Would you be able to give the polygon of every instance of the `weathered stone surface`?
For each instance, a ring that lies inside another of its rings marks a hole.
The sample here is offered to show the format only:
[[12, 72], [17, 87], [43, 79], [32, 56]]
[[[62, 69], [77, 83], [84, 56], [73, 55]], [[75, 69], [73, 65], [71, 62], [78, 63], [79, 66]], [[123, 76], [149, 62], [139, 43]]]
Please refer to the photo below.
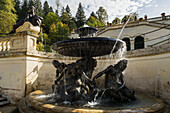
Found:
[[115, 110], [99, 109], [80, 108], [69, 107], [61, 106], [57, 106], [49, 104], [44, 104], [42, 99], [41, 101], [35, 98], [37, 97], [35, 96], [45, 94], [45, 92], [39, 91], [40, 90], [33, 92], [26, 97], [26, 98], [21, 100], [19, 104], [19, 109], [21, 113], [26, 113], [24, 112], [31, 111], [27, 113], [37, 113], [41, 112], [46, 113], [56, 113], [60, 112], [64, 113], [73, 112], [80, 113], [78, 112], [85, 113], [132, 113], [130, 112], [137, 113], [143, 113], [148, 112], [153, 113], [157, 112], [157, 113], [162, 111], [164, 108], [164, 104], [158, 99], [153, 105], [141, 108], [131, 109]]

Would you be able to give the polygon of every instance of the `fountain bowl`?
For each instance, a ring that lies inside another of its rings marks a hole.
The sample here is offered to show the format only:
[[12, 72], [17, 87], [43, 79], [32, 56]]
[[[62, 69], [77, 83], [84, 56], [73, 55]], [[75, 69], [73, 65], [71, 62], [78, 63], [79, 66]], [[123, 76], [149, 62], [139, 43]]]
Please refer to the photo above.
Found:
[[98, 37], [93, 37], [89, 38], [84, 38], [72, 39], [58, 42], [53, 44], [52, 49], [56, 51], [60, 54], [65, 56], [78, 57], [94, 57], [106, 55], [110, 54], [111, 52], [115, 53], [116, 52], [122, 47], [123, 43], [121, 40], [117, 39], [110, 38]]
[[[19, 109], [21, 113], [43, 113], [68, 113], [72, 112], [81, 113], [147, 113], [145, 112], [154, 113], [164, 113], [165, 107], [163, 102], [159, 99], [151, 97], [141, 98], [139, 102], [140, 103], [144, 103], [141, 105], [133, 105], [127, 108], [121, 107], [111, 107], [114, 109], [109, 109], [104, 107], [98, 108], [88, 108], [80, 107], [66, 106], [62, 106], [51, 104], [47, 102], [48, 94], [50, 94], [46, 91], [37, 90], [37, 91], [31, 93], [25, 98], [20, 101], [19, 105]], [[153, 102], [148, 103], [146, 99], [153, 100]]]

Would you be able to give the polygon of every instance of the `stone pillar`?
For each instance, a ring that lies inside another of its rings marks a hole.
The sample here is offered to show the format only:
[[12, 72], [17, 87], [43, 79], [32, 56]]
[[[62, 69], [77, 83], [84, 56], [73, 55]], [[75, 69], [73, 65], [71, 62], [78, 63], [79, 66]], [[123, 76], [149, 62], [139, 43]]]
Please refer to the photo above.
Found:
[[[29, 92], [33, 90], [33, 85], [37, 83], [36, 82], [38, 75], [38, 57], [36, 47], [36, 43], [38, 35], [37, 36], [38, 31], [39, 28], [37, 27], [32, 26], [31, 24], [27, 22], [27, 23], [22, 26], [21, 26], [16, 30], [17, 32], [9, 35], [0, 39], [0, 87], [2, 88], [2, 92], [5, 97], [6, 97], [13, 103], [19, 102], [19, 100], [26, 96]], [[38, 30], [37, 31], [36, 32], [33, 30]]]
[[10, 42], [10, 51], [17, 52], [17, 51], [24, 52], [36, 52], [36, 43], [38, 35], [34, 34], [31, 33], [33, 32], [27, 32], [29, 31], [25, 32], [16, 33], [16, 35], [12, 36], [11, 35]]
[[134, 50], [134, 39], [132, 38], [130, 38], [131, 50]]

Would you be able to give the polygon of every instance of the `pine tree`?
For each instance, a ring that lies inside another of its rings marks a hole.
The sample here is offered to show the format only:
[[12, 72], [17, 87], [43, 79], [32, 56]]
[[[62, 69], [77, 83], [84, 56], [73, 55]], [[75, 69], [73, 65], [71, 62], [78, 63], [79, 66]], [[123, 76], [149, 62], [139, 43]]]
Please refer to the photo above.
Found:
[[43, 9], [44, 17], [47, 16], [47, 15], [50, 11], [49, 5], [47, 1], [45, 1], [44, 4]]
[[91, 11], [93, 12], [89, 15], [95, 17], [97, 20], [97, 17], [93, 11]]
[[43, 14], [42, 5], [40, 1], [41, 0], [36, 0], [35, 2], [35, 6], [37, 15], [41, 16], [42, 18], [43, 16]]
[[20, 21], [21, 19], [21, 6], [20, 8], [21, 5], [20, 0], [14, 0], [15, 4], [15, 7], [14, 7], [16, 11], [17, 17], [18, 15], [18, 20], [16, 21]]
[[29, 4], [28, 2], [29, 6], [28, 4], [29, 7], [34, 6], [35, 8], [35, 0], [29, 0]]
[[20, 15], [20, 19], [24, 19], [25, 18], [29, 8], [28, 5], [28, 4], [27, 0], [24, 0], [23, 4], [22, 5]]
[[71, 19], [72, 16], [71, 11], [69, 6], [67, 4], [66, 9], [66, 11]]
[[53, 12], [54, 14], [53, 8], [51, 6], [49, 9], [49, 12]]
[[70, 19], [70, 18], [67, 12], [66, 13], [64, 6], [61, 11], [61, 18], [60, 16], [62, 23], [67, 24], [69, 23]]
[[12, 26], [16, 23], [17, 17], [17, 15], [13, 13], [17, 12], [16, 11], [14, 8], [15, 4], [14, 0], [0, 0], [0, 32], [1, 34], [10, 32], [12, 30]]
[[77, 10], [76, 17], [76, 21], [77, 27], [80, 27], [84, 25], [86, 19], [84, 11], [82, 6], [80, 2], [79, 4], [78, 11]]
[[70, 19], [72, 20], [70, 20], [68, 25], [70, 30], [70, 32], [74, 29], [76, 29], [76, 24], [74, 16], [73, 18]]

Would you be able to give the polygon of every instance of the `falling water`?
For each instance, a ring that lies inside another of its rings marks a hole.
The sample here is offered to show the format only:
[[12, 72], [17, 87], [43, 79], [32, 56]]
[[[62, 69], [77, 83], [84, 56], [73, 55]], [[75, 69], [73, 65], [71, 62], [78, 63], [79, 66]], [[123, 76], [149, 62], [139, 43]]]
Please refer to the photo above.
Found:
[[[123, 26], [117, 38], [118, 39], [120, 39], [121, 34], [122, 34], [124, 29], [132, 16], [134, 13], [130, 13], [130, 15], [128, 19], [124, 25]], [[114, 45], [112, 51], [111, 49], [110, 57], [112, 60], [113, 56], [113, 52], [117, 44], [117, 40], [118, 41], [117, 39]], [[122, 46], [122, 50], [121, 50], [117, 52], [121, 52], [117, 54], [123, 55], [125, 48], [124, 43]], [[122, 40], [122, 42], [123, 42], [123, 41]], [[121, 56], [120, 57], [121, 59]]]
[[57, 85], [54, 85], [54, 89], [52, 101], [55, 101], [55, 97], [57, 90]]
[[97, 90], [97, 93], [96, 93], [94, 98], [94, 102], [96, 102], [97, 97], [99, 93], [99, 90]]

